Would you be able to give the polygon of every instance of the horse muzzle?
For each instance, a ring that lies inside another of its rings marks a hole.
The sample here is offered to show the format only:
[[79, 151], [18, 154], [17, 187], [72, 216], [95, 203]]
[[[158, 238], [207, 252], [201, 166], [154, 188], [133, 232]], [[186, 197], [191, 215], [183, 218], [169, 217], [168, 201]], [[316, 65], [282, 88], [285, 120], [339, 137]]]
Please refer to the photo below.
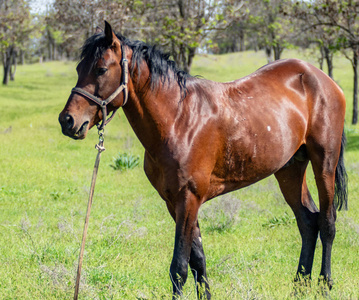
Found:
[[87, 120], [77, 123], [72, 115], [67, 113], [65, 114], [61, 113], [59, 116], [59, 122], [61, 126], [62, 130], [62, 133], [67, 136], [74, 139], [83, 139], [86, 137], [89, 127], [89, 121]]

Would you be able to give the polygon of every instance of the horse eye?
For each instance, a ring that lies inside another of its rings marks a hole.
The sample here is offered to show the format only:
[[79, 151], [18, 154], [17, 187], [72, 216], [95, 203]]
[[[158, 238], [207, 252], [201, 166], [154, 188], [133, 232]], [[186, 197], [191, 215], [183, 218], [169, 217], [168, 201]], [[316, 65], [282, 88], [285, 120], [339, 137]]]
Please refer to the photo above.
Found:
[[104, 68], [100, 68], [96, 70], [96, 76], [100, 76], [105, 74], [106, 73], [108, 69]]

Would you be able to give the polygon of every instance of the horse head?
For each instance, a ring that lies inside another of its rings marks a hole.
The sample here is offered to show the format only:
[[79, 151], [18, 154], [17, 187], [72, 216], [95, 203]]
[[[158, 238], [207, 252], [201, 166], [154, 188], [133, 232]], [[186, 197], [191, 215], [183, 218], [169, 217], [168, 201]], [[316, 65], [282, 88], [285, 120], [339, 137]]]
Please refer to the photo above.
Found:
[[[81, 60], [77, 67], [78, 79], [76, 86], [72, 91], [66, 104], [59, 116], [59, 121], [61, 125], [63, 134], [75, 139], [84, 139], [89, 129], [101, 122], [100, 129], [111, 119], [118, 108], [124, 105], [127, 100], [127, 86], [128, 66], [125, 49], [121, 42], [112, 29], [109, 23], [105, 22], [105, 31], [97, 33], [88, 39], [82, 49]], [[106, 121], [107, 114], [112, 111], [112, 116]]]

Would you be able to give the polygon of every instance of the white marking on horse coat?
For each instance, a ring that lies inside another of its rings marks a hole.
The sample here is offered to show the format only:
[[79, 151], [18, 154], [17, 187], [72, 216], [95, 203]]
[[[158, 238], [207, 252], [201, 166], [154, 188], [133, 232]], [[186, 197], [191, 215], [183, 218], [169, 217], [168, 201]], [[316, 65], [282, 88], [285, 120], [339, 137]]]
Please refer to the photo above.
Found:
[[253, 154], [253, 158], [257, 157], [256, 156], [257, 150], [257, 146], [258, 145], [254, 144]]
[[269, 126], [267, 126], [267, 130], [270, 131], [271, 131], [271, 127]]

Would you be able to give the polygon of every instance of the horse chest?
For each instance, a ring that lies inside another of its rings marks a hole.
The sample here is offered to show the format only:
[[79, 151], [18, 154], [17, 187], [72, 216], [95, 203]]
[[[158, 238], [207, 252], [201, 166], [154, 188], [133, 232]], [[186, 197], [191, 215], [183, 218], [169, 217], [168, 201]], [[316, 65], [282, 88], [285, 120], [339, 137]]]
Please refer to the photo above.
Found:
[[148, 151], [145, 152], [144, 169], [145, 173], [149, 180], [153, 186], [164, 200], [171, 198], [179, 191], [184, 184], [183, 181], [185, 181], [180, 175], [179, 177], [178, 164], [172, 159], [165, 159], [161, 156], [150, 155]]

